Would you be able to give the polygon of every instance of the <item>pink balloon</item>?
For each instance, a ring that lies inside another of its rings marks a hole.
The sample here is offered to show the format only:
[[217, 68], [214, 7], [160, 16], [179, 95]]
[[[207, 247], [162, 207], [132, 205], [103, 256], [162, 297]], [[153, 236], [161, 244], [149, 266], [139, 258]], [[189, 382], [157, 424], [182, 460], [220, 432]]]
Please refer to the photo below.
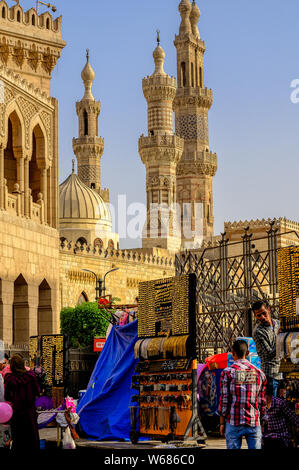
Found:
[[4, 402], [0, 402], [0, 424], [3, 424], [8, 422], [11, 418], [13, 414], [13, 410], [11, 406], [8, 403]]

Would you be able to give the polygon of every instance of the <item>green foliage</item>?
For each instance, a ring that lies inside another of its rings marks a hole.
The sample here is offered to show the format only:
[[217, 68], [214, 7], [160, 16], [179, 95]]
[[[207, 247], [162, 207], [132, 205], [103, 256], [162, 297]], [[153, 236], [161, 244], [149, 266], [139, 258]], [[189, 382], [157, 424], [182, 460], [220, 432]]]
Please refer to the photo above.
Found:
[[73, 347], [83, 348], [92, 345], [95, 336], [105, 336], [109, 323], [101, 314], [101, 313], [109, 319], [108, 311], [106, 314], [104, 309], [99, 310], [96, 302], [88, 302], [76, 306], [75, 308], [67, 307], [62, 309], [60, 315], [60, 319], [61, 333], [68, 336]]

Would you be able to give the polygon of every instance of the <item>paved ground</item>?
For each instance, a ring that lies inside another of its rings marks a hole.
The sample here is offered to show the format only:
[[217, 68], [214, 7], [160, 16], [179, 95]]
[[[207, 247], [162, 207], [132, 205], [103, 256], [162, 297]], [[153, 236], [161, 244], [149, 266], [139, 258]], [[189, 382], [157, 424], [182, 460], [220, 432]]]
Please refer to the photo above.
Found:
[[[134, 445], [130, 442], [105, 441], [105, 442], [92, 441], [84, 439], [80, 439], [75, 442], [78, 447], [87, 447], [107, 449], [152, 449], [162, 445], [165, 449], [168, 445], [164, 445], [159, 441], [151, 441], [139, 442], [138, 445]], [[225, 441], [223, 438], [209, 437], [206, 442], [206, 446], [202, 449], [226, 449]], [[57, 429], [53, 427], [54, 428], [46, 428], [39, 431], [40, 435], [40, 439], [46, 439], [46, 441], [52, 441], [52, 442], [57, 440]], [[184, 443], [183, 447], [188, 447], [188, 443]]]

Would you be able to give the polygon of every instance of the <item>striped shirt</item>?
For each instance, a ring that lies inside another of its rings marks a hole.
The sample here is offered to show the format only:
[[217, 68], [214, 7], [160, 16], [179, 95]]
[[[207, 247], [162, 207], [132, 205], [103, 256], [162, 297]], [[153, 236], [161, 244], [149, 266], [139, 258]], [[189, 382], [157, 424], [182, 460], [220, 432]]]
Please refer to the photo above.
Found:
[[259, 323], [256, 327], [253, 333], [253, 337], [255, 342], [258, 354], [261, 360], [261, 367], [266, 376], [270, 378], [278, 380], [282, 378], [281, 374], [279, 373], [280, 365], [280, 360], [276, 358], [276, 340], [278, 332], [280, 325], [278, 320], [272, 319], [273, 326], [269, 325], [264, 325], [263, 323]]
[[222, 372], [220, 384], [221, 392], [218, 413], [225, 418], [228, 423], [235, 426], [244, 425], [254, 427], [260, 425], [260, 418], [265, 414], [265, 392], [266, 378], [264, 373], [253, 365], [246, 359], [239, 359]]

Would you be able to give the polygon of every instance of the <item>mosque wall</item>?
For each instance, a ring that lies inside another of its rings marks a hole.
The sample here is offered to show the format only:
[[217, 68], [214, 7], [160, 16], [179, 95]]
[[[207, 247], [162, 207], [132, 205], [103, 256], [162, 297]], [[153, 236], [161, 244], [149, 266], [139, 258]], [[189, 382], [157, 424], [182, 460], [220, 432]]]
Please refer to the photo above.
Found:
[[167, 250], [160, 249], [144, 250], [146, 249], [128, 250], [117, 250], [98, 252], [95, 254], [86, 250], [76, 249], [72, 243], [67, 247], [61, 248], [60, 253], [60, 302], [62, 307], [73, 306], [77, 304], [82, 293], [86, 296], [86, 300], [91, 301], [95, 301], [95, 277], [90, 273], [82, 271], [88, 269], [94, 272], [99, 278], [103, 278], [106, 272], [118, 266], [118, 271], [113, 272], [106, 277], [106, 294], [110, 294], [114, 297], [119, 298], [121, 303], [134, 303], [135, 299], [138, 294], [138, 282], [169, 277], [175, 276], [175, 268], [174, 257], [169, 255]]

